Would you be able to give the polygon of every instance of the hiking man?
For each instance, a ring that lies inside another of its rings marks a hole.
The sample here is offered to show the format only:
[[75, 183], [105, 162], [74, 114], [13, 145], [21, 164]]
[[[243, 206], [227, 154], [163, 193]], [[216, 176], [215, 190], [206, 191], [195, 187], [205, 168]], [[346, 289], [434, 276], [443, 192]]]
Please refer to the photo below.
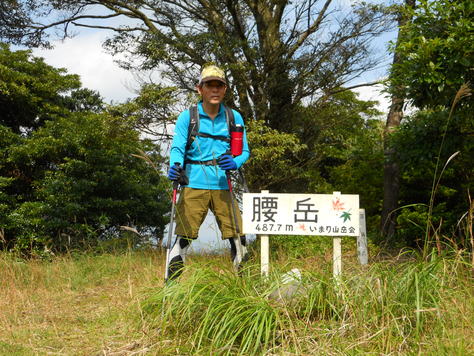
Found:
[[[173, 181], [179, 180], [184, 172], [190, 181], [181, 191], [176, 208], [176, 231], [177, 239], [170, 251], [168, 275], [171, 280], [179, 276], [184, 265], [185, 255], [192, 241], [197, 238], [199, 229], [210, 209], [215, 216], [223, 239], [229, 240], [234, 267], [239, 265], [243, 256], [238, 260], [237, 247], [240, 247], [236, 231], [242, 231], [241, 224], [241, 216], [238, 207], [234, 207], [226, 172], [238, 169], [246, 162], [250, 154], [244, 129], [243, 132], [241, 155], [233, 156], [230, 150], [230, 142], [231, 132], [237, 125], [242, 130], [244, 123], [242, 116], [236, 111], [226, 107], [222, 104], [227, 87], [224, 71], [217, 66], [211, 65], [203, 69], [196, 88], [202, 99], [197, 105], [181, 113], [177, 119], [170, 154], [170, 166], [168, 178]], [[245, 236], [240, 236], [243, 253], [245, 253]], [[239, 227], [235, 224], [237, 220]]]

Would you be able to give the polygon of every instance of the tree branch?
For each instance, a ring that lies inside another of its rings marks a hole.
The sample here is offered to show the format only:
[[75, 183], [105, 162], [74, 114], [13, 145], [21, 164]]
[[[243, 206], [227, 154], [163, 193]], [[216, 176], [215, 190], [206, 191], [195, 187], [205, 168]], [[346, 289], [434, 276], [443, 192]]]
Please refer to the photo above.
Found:
[[79, 16], [71, 17], [55, 22], [46, 25], [39, 23], [34, 23], [36, 24], [29, 27], [32, 29], [37, 30], [41, 30], [41, 31], [60, 25], [66, 24], [77, 20], [86, 19], [107, 19], [119, 16], [119, 14], [112, 14], [108, 15], [101, 15], [103, 16], [95, 15], [83, 15]]
[[98, 29], [110, 30], [116, 32], [128, 32], [143, 31], [147, 31], [143, 28], [137, 27], [133, 28], [127, 27], [128, 28], [113, 27], [109, 26], [89, 25], [74, 22], [70, 22], [76, 26], [80, 27]]
[[326, 0], [326, 2], [323, 7], [320, 11], [318, 16], [316, 20], [314, 22], [307, 30], [302, 33], [296, 43], [289, 49], [288, 53], [288, 57], [291, 58], [297, 50], [297, 49], [301, 47], [305, 41], [310, 35], [318, 30], [322, 22], [325, 18], [325, 15], [328, 8], [332, 2], [332, 0]]
[[340, 89], [327, 92], [326, 95], [329, 96], [337, 94], [345, 91], [350, 90], [361, 87], [372, 86], [379, 84], [381, 84], [385, 81], [381, 80], [377, 80], [379, 81], [375, 81], [367, 83], [363, 83], [347, 87], [341, 88]]

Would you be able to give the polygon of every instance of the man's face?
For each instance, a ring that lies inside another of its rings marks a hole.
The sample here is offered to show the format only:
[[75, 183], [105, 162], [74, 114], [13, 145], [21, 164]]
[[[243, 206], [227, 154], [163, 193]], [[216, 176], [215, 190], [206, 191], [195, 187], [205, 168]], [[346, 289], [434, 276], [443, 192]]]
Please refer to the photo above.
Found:
[[211, 104], [220, 104], [223, 100], [226, 90], [226, 85], [218, 80], [210, 80], [212, 81], [205, 82], [200, 86], [198, 86], [198, 90], [201, 95], [204, 102]]

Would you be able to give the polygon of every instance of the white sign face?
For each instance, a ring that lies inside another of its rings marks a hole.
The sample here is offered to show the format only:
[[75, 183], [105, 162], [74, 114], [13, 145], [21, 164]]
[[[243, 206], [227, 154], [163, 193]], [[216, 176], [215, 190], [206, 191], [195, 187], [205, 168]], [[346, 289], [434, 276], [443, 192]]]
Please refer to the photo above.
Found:
[[243, 193], [243, 232], [247, 234], [254, 234], [267, 235], [271, 234], [284, 235], [308, 235], [331, 236], [359, 236], [359, 195], [325, 194], [294, 194], [262, 193], [258, 194], [250, 193]]

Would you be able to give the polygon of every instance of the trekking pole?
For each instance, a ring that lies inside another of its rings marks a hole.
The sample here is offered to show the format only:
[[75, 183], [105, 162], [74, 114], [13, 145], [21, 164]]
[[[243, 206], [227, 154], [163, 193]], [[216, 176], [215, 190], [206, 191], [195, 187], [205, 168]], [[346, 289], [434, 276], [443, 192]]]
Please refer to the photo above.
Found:
[[172, 205], [171, 216], [169, 225], [168, 238], [166, 254], [165, 276], [165, 284], [169, 278], [168, 274], [169, 266], [169, 258], [171, 246], [171, 242], [173, 233], [173, 227], [175, 211], [176, 201], [177, 192], [179, 184], [178, 180], [174, 181], [173, 182], [173, 186]]
[[247, 182], [244, 175], [242, 171], [242, 169], [238, 169], [239, 174], [242, 182], [244, 192], [249, 193], [250, 193], [250, 190], [249, 190]]
[[[236, 242], [237, 258], [239, 262], [239, 264], [242, 262], [243, 258], [243, 250], [240, 238], [240, 229], [236, 213], [235, 208], [231, 178], [230, 171], [227, 170], [226, 173], [227, 180], [229, 188], [229, 192], [231, 200], [232, 209], [232, 213], [236, 229], [236, 236], [237, 234]], [[239, 267], [235, 265], [236, 269]]]

